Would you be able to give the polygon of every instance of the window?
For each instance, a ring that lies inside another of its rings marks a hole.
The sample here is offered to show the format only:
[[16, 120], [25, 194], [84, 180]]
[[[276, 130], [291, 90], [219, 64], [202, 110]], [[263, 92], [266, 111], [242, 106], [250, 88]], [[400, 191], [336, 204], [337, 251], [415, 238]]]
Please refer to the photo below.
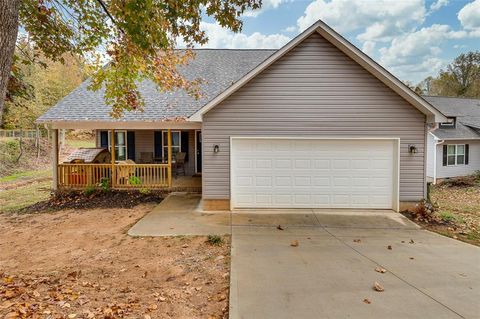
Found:
[[465, 163], [465, 145], [463, 144], [456, 144], [454, 145], [447, 145], [447, 165], [449, 166], [460, 165], [464, 165]]
[[[125, 131], [116, 131], [114, 132], [115, 140], [115, 160], [118, 161], [123, 161], [127, 159], [127, 132]], [[108, 148], [110, 152], [111, 150], [111, 134], [108, 134]]]
[[[181, 132], [179, 131], [171, 131], [171, 136], [172, 154], [172, 158], [175, 158], [176, 153], [180, 152], [181, 150]], [[168, 156], [168, 131], [162, 131], [163, 136], [162, 141], [163, 143], [162, 148], [163, 152], [162, 156], [165, 160]]]
[[448, 122], [444, 122], [439, 124], [439, 128], [447, 129], [451, 128], [455, 128], [455, 118], [448, 118]]

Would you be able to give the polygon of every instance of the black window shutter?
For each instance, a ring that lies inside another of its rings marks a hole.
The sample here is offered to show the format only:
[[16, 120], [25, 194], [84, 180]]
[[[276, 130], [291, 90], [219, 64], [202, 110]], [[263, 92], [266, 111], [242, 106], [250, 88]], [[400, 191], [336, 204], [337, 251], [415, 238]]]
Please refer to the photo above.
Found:
[[465, 165], [468, 165], [469, 159], [469, 144], [466, 144], [465, 147]]
[[127, 158], [132, 160], [135, 161], [135, 132], [133, 131], [127, 131], [127, 149], [128, 155], [127, 153]]
[[162, 145], [163, 147], [162, 138], [162, 132], [160, 131], [155, 131], [154, 134], [154, 157], [157, 158], [161, 158], [162, 156]]
[[447, 166], [447, 145], [443, 145], [443, 166]]
[[189, 154], [188, 150], [189, 142], [189, 131], [182, 131], [181, 134], [181, 151], [185, 153], [186, 154], [185, 159], [185, 161], [188, 161]]
[[108, 149], [108, 131], [100, 131], [100, 147]]

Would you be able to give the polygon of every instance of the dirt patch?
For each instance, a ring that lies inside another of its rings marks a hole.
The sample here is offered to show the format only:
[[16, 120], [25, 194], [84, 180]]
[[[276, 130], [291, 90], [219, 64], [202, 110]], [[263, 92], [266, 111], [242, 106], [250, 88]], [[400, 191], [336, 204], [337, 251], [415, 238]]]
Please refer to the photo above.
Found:
[[223, 245], [210, 245], [205, 237], [133, 238], [125, 234], [131, 225], [151, 210], [153, 204], [144, 204], [131, 209], [64, 210], [55, 213], [0, 215], [0, 249], [2, 255], [0, 265], [0, 318], [7, 318], [220, 318], [228, 317], [229, 262], [230, 237], [222, 237]]
[[56, 211], [64, 209], [84, 209], [107, 208], [132, 208], [140, 204], [149, 203], [160, 203], [165, 197], [165, 193], [152, 191], [145, 193], [136, 190], [130, 191], [122, 191], [110, 190], [105, 192], [100, 190], [97, 190], [90, 194], [86, 194], [85, 192], [78, 191], [58, 192], [50, 197], [48, 200], [38, 202], [21, 210], [22, 213], [29, 213], [49, 211]]

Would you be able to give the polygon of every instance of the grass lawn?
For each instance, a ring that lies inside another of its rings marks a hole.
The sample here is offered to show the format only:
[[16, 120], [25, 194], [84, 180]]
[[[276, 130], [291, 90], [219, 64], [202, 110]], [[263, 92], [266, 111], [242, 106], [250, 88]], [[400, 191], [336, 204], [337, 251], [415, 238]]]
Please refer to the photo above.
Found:
[[444, 235], [472, 243], [480, 246], [480, 186], [475, 182], [470, 185], [464, 186], [453, 186], [447, 183], [443, 183], [433, 186], [431, 192], [431, 197], [432, 203], [437, 207], [436, 217], [446, 225], [444, 227], [436, 226], [434, 230]]
[[67, 145], [72, 148], [77, 148], [84, 147], [86, 148], [91, 147], [95, 147], [95, 140], [91, 139], [93, 140], [74, 139], [67, 139], [66, 142]]
[[47, 169], [43, 170], [36, 170], [20, 172], [0, 178], [0, 213], [15, 211], [43, 200], [48, 199], [51, 188], [51, 177], [52, 173], [51, 169]]
[[44, 170], [37, 170], [25, 171], [12, 174], [7, 176], [1, 177], [0, 178], [0, 183], [12, 183], [23, 180], [28, 180], [42, 178], [51, 177], [52, 173], [52, 169], [46, 169]]
[[40, 201], [48, 199], [50, 194], [51, 185], [51, 181], [49, 179], [37, 182], [36, 181], [28, 184], [10, 189], [4, 190], [0, 189], [0, 213], [15, 211], [33, 204]]

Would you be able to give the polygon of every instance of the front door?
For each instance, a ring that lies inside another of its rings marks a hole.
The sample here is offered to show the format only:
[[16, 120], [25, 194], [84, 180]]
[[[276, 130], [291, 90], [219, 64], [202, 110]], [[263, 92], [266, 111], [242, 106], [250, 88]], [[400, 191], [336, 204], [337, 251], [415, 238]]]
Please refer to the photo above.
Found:
[[196, 173], [201, 173], [202, 171], [202, 135], [201, 131], [196, 131]]

